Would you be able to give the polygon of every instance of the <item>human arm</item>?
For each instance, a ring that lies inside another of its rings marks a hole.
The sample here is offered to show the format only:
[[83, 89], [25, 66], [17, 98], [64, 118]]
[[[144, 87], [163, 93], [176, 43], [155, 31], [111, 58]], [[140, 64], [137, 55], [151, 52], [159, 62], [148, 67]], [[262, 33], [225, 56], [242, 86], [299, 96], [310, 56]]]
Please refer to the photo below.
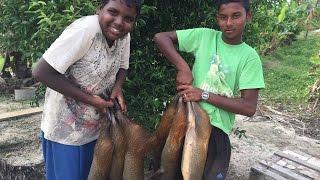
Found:
[[[259, 91], [258, 89], [245, 89], [240, 91], [240, 97], [233, 98], [229, 98], [224, 96], [216, 95], [218, 94], [209, 93], [209, 98], [205, 101], [208, 103], [232, 113], [244, 115], [249, 117], [254, 115], [256, 111], [257, 104]], [[190, 85], [182, 85], [178, 87], [179, 95], [183, 98], [185, 102], [190, 101], [197, 101], [195, 102], [201, 101], [201, 95], [203, 91], [202, 89], [197, 88]]]
[[122, 85], [125, 79], [126, 75], [126, 69], [120, 68], [118, 72], [116, 77], [116, 81], [111, 93], [111, 99], [117, 99], [120, 105], [122, 111], [125, 112], [127, 111], [126, 105], [122, 90]]
[[191, 85], [193, 80], [192, 73], [189, 66], [186, 62], [178, 52], [175, 47], [174, 44], [178, 43], [177, 33], [174, 31], [170, 32], [165, 32], [157, 33], [154, 37], [154, 41], [157, 46], [162, 54], [168, 59], [170, 63], [172, 63], [175, 67], [177, 71], [176, 81], [177, 85], [177, 86], [182, 85]]
[[49, 64], [44, 60], [46, 59], [41, 58], [38, 62], [32, 73], [34, 78], [48, 86], [50, 88], [68, 97], [70, 97], [76, 100], [93, 106], [97, 108], [100, 112], [104, 113], [106, 107], [110, 107], [114, 105], [113, 104], [112, 101], [106, 101], [100, 97], [98, 96], [94, 96], [87, 94], [84, 92], [79, 88], [68, 80], [65, 76], [57, 71]]

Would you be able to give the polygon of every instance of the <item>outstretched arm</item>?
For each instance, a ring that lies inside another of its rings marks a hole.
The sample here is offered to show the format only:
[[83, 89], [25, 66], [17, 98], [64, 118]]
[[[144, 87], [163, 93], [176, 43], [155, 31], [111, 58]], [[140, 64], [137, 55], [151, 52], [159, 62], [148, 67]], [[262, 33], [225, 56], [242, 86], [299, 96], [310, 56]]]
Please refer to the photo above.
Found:
[[58, 92], [74, 99], [93, 106], [97, 108], [100, 112], [105, 112], [105, 108], [108, 107], [113, 106], [113, 103], [110, 101], [106, 101], [101, 98], [98, 96], [94, 96], [87, 94], [82, 91], [68, 80], [63, 74], [61, 74], [57, 71], [51, 66], [42, 58], [38, 61], [38, 62], [32, 73], [34, 78], [43, 83], [52, 89]]
[[174, 65], [177, 71], [177, 75], [176, 80], [177, 86], [180, 85], [191, 85], [193, 80], [192, 75], [192, 73], [188, 65], [178, 52], [175, 47], [174, 44], [178, 43], [177, 33], [174, 31], [170, 32], [164, 32], [158, 33], [154, 36], [154, 40], [161, 53]]
[[217, 95], [210, 93], [209, 100], [208, 98], [207, 102], [227, 111], [232, 112], [236, 114], [240, 114], [242, 115], [249, 116], [249, 117], [254, 115], [256, 111], [258, 96], [259, 91], [256, 89], [251, 89], [249, 90], [243, 90], [242, 89], [240, 98], [229, 98], [222, 96]]
[[[218, 95], [211, 93], [209, 93], [209, 99], [205, 101], [217, 107], [236, 114], [239, 114], [247, 116], [252, 116], [255, 114], [257, 105], [259, 90], [257, 89], [247, 89], [245, 90], [241, 90], [241, 96], [238, 98], [230, 98], [223, 96]], [[190, 101], [201, 101], [201, 95], [203, 91], [203, 90], [194, 87], [190, 85], [187, 86], [183, 85], [178, 87], [179, 93], [183, 98], [185, 102]]]

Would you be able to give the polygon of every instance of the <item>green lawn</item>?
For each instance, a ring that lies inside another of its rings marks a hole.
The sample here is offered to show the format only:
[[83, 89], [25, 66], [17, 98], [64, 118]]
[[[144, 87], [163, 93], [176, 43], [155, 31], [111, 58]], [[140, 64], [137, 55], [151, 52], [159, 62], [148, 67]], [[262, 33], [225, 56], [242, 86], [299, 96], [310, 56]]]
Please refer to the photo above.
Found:
[[[280, 47], [277, 51], [270, 55], [263, 57], [262, 58], [266, 87], [266, 89], [262, 90], [261, 93], [267, 104], [276, 104], [280, 105], [285, 108], [294, 107], [296, 108], [300, 105], [306, 105], [308, 97], [309, 86], [313, 84], [318, 77], [315, 75], [309, 75], [309, 72], [312, 65], [310, 61], [310, 57], [316, 54], [320, 49], [320, 34], [308, 38], [307, 40], [303, 39], [299, 39], [289, 46]], [[318, 75], [319, 77], [319, 70]]]

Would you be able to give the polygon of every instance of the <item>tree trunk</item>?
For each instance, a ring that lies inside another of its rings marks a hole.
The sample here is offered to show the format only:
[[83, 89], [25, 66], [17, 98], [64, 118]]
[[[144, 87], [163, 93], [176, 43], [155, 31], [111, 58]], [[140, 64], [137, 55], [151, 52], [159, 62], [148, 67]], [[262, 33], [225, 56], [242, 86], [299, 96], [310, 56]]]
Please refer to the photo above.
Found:
[[[10, 71], [8, 68], [11, 67], [11, 69], [15, 75], [18, 79], [23, 79], [31, 77], [31, 68], [28, 67], [28, 63], [22, 57], [23, 54], [21, 52], [11, 51], [12, 52], [8, 51], [5, 54], [5, 61], [4, 66], [2, 72], [2, 77], [5, 78], [12, 78]], [[11, 57], [13, 57], [12, 62], [11, 61]]]
[[13, 56], [13, 71], [18, 79], [22, 79], [26, 78], [31, 77], [31, 73], [29, 68], [27, 66], [27, 62], [22, 59], [22, 53], [20, 52], [11, 52], [10, 55]]
[[2, 74], [1, 77], [6, 78], [11, 78], [11, 74], [10, 73], [7, 69], [7, 68], [11, 67], [10, 62], [10, 57], [9, 52], [6, 52], [5, 54], [4, 65], [2, 70]]

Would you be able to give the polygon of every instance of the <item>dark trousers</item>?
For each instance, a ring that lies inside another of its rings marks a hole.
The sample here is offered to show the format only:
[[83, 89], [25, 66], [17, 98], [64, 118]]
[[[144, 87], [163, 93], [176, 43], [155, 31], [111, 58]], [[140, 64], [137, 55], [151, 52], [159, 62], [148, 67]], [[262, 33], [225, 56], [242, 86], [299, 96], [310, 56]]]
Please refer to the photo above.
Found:
[[209, 141], [207, 157], [204, 174], [203, 179], [206, 180], [224, 180], [226, 177], [229, 166], [230, 159], [231, 153], [231, 146], [228, 134], [224, 133], [221, 129], [214, 127], [213, 126]]

